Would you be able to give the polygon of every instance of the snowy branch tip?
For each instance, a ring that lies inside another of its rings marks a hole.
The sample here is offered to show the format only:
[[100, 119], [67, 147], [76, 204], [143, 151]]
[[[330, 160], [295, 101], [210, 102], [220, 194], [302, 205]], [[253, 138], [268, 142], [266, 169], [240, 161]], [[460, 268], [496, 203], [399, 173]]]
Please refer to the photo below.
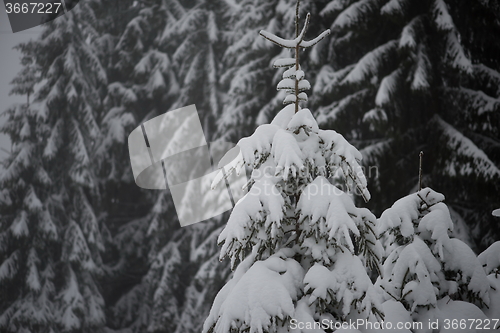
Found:
[[298, 46], [304, 48], [308, 48], [313, 46], [330, 34], [330, 30], [328, 29], [323, 32], [315, 38], [309, 41], [303, 41], [304, 37], [307, 30], [310, 18], [309, 12], [306, 17], [305, 23], [303, 28], [300, 34], [294, 39], [284, 39], [275, 35], [274, 34], [264, 30], [261, 30], [259, 34], [263, 37], [267, 39], [275, 44], [284, 48], [294, 49]]

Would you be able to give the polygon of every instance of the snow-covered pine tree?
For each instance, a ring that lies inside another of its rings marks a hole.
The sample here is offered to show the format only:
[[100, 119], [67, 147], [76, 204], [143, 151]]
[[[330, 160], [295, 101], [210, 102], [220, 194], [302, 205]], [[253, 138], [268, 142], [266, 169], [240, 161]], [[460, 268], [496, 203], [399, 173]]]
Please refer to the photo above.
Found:
[[[233, 268], [239, 263], [232, 278], [218, 294], [204, 326], [203, 332], [289, 332], [288, 322], [291, 318], [311, 322], [326, 318], [337, 321], [355, 317], [372, 318], [383, 316], [378, 296], [365, 267], [378, 268], [382, 250], [375, 234], [375, 217], [369, 210], [355, 207], [350, 196], [328, 181], [341, 173], [349, 189], [356, 190], [367, 201], [370, 197], [359, 161], [361, 154], [335, 131], [321, 131], [310, 111], [298, 104], [308, 99], [305, 91], [310, 87], [299, 64], [300, 49], [313, 46], [327, 35], [327, 30], [309, 42], [304, 39], [310, 17], [308, 14], [303, 29], [299, 30], [298, 13], [296, 19], [296, 38], [286, 40], [266, 31], [260, 31], [263, 37], [282, 47], [293, 51], [294, 57], [275, 60], [274, 66], [287, 68], [277, 87], [286, 91], [285, 106], [269, 124], [259, 126], [253, 135], [238, 142], [242, 153], [233, 162], [228, 171], [244, 172], [245, 165], [253, 169], [248, 192], [236, 205], [218, 240], [222, 246], [220, 258], [229, 257]], [[224, 178], [220, 175], [214, 181], [214, 186]]]
[[47, 24], [39, 39], [21, 46], [25, 59], [29, 58], [14, 87], [14, 93], [32, 94], [36, 80], [41, 80], [41, 87], [34, 94], [32, 103], [16, 106], [9, 110], [9, 120], [2, 130], [11, 136], [13, 151], [0, 181], [4, 193], [1, 210], [1, 239], [0, 272], [2, 288], [0, 315], [0, 327], [3, 332], [97, 332], [104, 324], [104, 302], [96, 279], [103, 272], [100, 252], [104, 250], [100, 232], [101, 227], [97, 217], [99, 197], [96, 178], [91, 168], [92, 148], [100, 134], [96, 120], [99, 110], [101, 97], [98, 91], [106, 82], [106, 76], [95, 53], [93, 41], [97, 33], [91, 24], [95, 18], [93, 8], [99, 5], [95, 0], [81, 3], [67, 14]]
[[[500, 317], [500, 246], [500, 241], [497, 241], [480, 254], [478, 258], [482, 265], [487, 275], [492, 287], [490, 291], [490, 303], [487, 309], [483, 310], [486, 314], [493, 322]], [[500, 209], [495, 209], [492, 213], [493, 216], [500, 217]], [[500, 328], [500, 324], [496, 322], [496, 327], [492, 327], [498, 329]]]
[[500, 237], [500, 232], [490, 213], [496, 203], [500, 176], [499, 127], [498, 79], [500, 67], [498, 57], [492, 56], [500, 51], [499, 43], [494, 37], [500, 26], [493, 2], [479, 1], [471, 3], [449, 0], [397, 0], [383, 1], [373, 0], [343, 1], [331, 0], [321, 12], [324, 22], [331, 22], [332, 38], [319, 54], [325, 63], [316, 79], [312, 104], [316, 106], [318, 122], [322, 125], [333, 126], [346, 135], [349, 140], [360, 147], [366, 164], [378, 166], [378, 178], [372, 189], [375, 199], [369, 205], [378, 213], [397, 199], [414, 190], [415, 178], [407, 170], [413, 169], [413, 158], [423, 148], [426, 152], [425, 184], [440, 189], [447, 195], [448, 203], [454, 222], [468, 224], [474, 245], [484, 248]]
[[[489, 281], [481, 263], [485, 261], [477, 258], [468, 245], [456, 238], [449, 238], [454, 226], [448, 208], [443, 202], [444, 196], [428, 187], [397, 201], [381, 215], [377, 225], [386, 252], [382, 272], [376, 284], [383, 290], [385, 300], [401, 302], [415, 322], [427, 323], [438, 319], [442, 325], [448, 320], [486, 319], [485, 315], [481, 310], [487, 311], [492, 301], [493, 283]], [[487, 269], [492, 270], [495, 263], [490, 261]], [[433, 332], [428, 326], [421, 332]]]
[[[500, 240], [494, 243], [478, 256], [478, 258], [482, 265], [485, 271], [492, 286], [492, 290], [490, 290], [490, 303], [488, 308], [484, 310], [488, 317], [493, 320], [500, 318]], [[497, 328], [500, 327], [500, 324], [497, 324]]]

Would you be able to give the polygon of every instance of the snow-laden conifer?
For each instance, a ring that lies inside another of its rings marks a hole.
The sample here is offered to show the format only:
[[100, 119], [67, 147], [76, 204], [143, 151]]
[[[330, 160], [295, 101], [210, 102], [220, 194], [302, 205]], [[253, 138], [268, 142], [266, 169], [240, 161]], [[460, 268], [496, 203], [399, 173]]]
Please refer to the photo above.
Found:
[[[481, 311], [487, 309], [493, 300], [492, 296], [493, 286], [482, 267], [482, 258], [478, 258], [468, 245], [456, 238], [449, 237], [454, 227], [448, 208], [444, 203], [444, 196], [427, 187], [397, 201], [381, 215], [378, 225], [385, 249], [385, 258], [381, 274], [376, 284], [383, 290], [384, 299], [401, 302], [416, 322], [423, 322], [456, 318], [464, 320], [471, 319], [485, 319], [485, 314]], [[453, 313], [453, 317], [448, 317]]]
[[[379, 297], [367, 274], [366, 265], [377, 270], [382, 253], [375, 231], [375, 217], [366, 209], [357, 208], [349, 195], [331, 183], [329, 179], [341, 178], [349, 191], [355, 191], [368, 201], [370, 197], [359, 162], [361, 154], [339, 134], [332, 130], [326, 131], [320, 129], [310, 111], [299, 104], [307, 99], [306, 91], [310, 86], [299, 64], [300, 49], [310, 47], [325, 37], [329, 30], [308, 42], [305, 38], [310, 15], [306, 16], [304, 27], [299, 31], [297, 14], [296, 39], [284, 39], [265, 31], [259, 33], [271, 42], [292, 50], [292, 57], [277, 59], [273, 65], [286, 68], [278, 87], [287, 92], [284, 101], [285, 106], [270, 123], [259, 126], [253, 135], [238, 142], [241, 153], [228, 167], [229, 172], [245, 172], [245, 165], [252, 170], [251, 178], [247, 185], [249, 192], [237, 202], [226, 226], [219, 236], [219, 242], [222, 246], [220, 258], [229, 257], [235, 271], [233, 277], [222, 289], [217, 296], [204, 326], [204, 332], [227, 332], [231, 330], [242, 332], [289, 332], [289, 320], [293, 318], [305, 321], [312, 321], [327, 318], [337, 321], [353, 318], [381, 318], [382, 310]], [[224, 178], [221, 173], [214, 181], [214, 187]]]
[[492, 288], [490, 291], [490, 303], [487, 309], [483, 310], [488, 316], [491, 320], [497, 319], [500, 315], [500, 240], [494, 243], [479, 255], [478, 258], [482, 265], [485, 271], [492, 286]]

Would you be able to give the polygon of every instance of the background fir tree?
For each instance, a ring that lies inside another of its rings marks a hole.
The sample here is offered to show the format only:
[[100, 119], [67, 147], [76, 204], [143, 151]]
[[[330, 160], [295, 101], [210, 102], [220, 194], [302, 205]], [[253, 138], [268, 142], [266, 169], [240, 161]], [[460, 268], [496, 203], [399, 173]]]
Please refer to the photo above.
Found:
[[[140, 332], [148, 328], [151, 322], [153, 308], [151, 302], [153, 298], [151, 293], [156, 282], [148, 273], [156, 256], [172, 235], [172, 231], [178, 228], [172, 203], [165, 191], [151, 191], [138, 189], [133, 179], [130, 164], [123, 163], [123, 159], [128, 159], [128, 150], [126, 141], [127, 129], [133, 129], [145, 121], [169, 110], [175, 101], [173, 95], [178, 92], [177, 80], [168, 54], [160, 46], [159, 40], [163, 29], [167, 22], [175, 18], [169, 11], [166, 3], [159, 1], [148, 3], [130, 2], [128, 10], [130, 14], [125, 21], [124, 27], [110, 46], [112, 56], [110, 63], [113, 80], [108, 86], [107, 93], [104, 103], [107, 113], [103, 120], [103, 124], [105, 136], [98, 150], [102, 153], [103, 175], [112, 200], [109, 204], [111, 214], [108, 220], [114, 251], [109, 258], [106, 284], [110, 286], [109, 298], [108, 327], [113, 328], [129, 327]], [[117, 155], [114, 159], [107, 158], [110, 149]]]
[[36, 92], [31, 103], [10, 108], [9, 121], [3, 130], [10, 135], [14, 146], [12, 155], [7, 161], [7, 170], [2, 176], [2, 185], [7, 191], [2, 210], [2, 283], [1, 324], [3, 330], [10, 332], [91, 332], [99, 331], [105, 324], [104, 305], [97, 278], [103, 274], [100, 253], [105, 250], [100, 231], [98, 183], [92, 165], [93, 160], [92, 147], [98, 139], [100, 131], [97, 120], [101, 111], [99, 90], [106, 82], [106, 74], [99, 61], [92, 42], [96, 36], [94, 9], [100, 5], [96, 0], [83, 3], [67, 14], [49, 23], [38, 40], [21, 46], [26, 66], [15, 82], [14, 93], [32, 94], [35, 82], [41, 81], [41, 86]]
[[429, 1], [330, 1], [321, 12], [326, 23], [330, 22], [333, 35], [328, 46], [319, 53], [327, 64], [321, 68], [314, 86], [314, 105], [318, 106], [318, 121], [322, 124], [342, 129], [348, 138], [361, 147], [366, 165], [377, 165], [379, 177], [371, 186], [377, 198], [370, 206], [379, 212], [397, 198], [409, 192], [416, 182], [411, 173], [420, 150], [425, 150], [424, 183], [446, 194], [449, 207], [456, 222], [465, 221], [470, 229], [474, 245], [483, 248], [499, 237], [499, 231], [490, 214], [498, 191], [499, 164], [498, 141], [498, 93], [493, 83], [498, 79], [498, 62], [489, 55], [498, 51], [498, 42], [490, 39], [489, 29], [498, 30], [499, 20], [486, 3], [477, 2], [469, 6], [453, 1], [435, 0]]
[[[217, 268], [213, 263], [216, 251], [210, 249], [211, 245], [206, 239], [221, 224], [217, 219], [209, 222], [180, 229], [170, 195], [167, 190], [160, 193], [149, 194], [151, 205], [148, 212], [120, 227], [115, 238], [119, 255], [112, 273], [116, 278], [129, 281], [128, 288], [113, 302], [110, 325], [114, 329], [129, 328], [134, 332], [167, 330], [173, 332], [198, 331], [201, 327], [203, 319], [208, 313], [210, 303], [226, 277], [225, 271], [222, 278], [208, 272]], [[225, 45], [225, 26], [221, 18], [226, 9], [223, 5], [200, 1], [194, 4], [184, 4], [174, 1], [159, 1], [141, 5], [137, 15], [130, 21], [116, 48], [118, 58], [117, 67], [120, 72], [133, 74], [109, 87], [108, 92], [117, 91], [118, 99], [110, 95], [109, 101], [116, 103], [126, 102], [121, 96], [128, 98], [128, 91], [135, 96], [128, 109], [137, 107], [133, 113], [140, 123], [165, 112], [195, 102], [202, 121], [206, 138], [210, 142], [214, 116], [218, 111], [218, 87], [220, 51]], [[134, 279], [126, 278], [131, 274], [135, 275]]]

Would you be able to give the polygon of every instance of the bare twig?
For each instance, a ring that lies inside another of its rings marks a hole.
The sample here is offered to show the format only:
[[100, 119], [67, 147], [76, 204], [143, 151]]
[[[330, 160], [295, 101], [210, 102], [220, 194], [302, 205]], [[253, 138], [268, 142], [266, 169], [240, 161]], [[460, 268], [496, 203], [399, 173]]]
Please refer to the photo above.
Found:
[[295, 24], [296, 33], [296, 37], [300, 36], [299, 35], [299, 12], [300, 0], [297, 0], [296, 7]]
[[419, 156], [419, 191], [423, 190], [422, 189], [422, 163], [423, 155], [424, 155], [423, 151], [420, 151]]

